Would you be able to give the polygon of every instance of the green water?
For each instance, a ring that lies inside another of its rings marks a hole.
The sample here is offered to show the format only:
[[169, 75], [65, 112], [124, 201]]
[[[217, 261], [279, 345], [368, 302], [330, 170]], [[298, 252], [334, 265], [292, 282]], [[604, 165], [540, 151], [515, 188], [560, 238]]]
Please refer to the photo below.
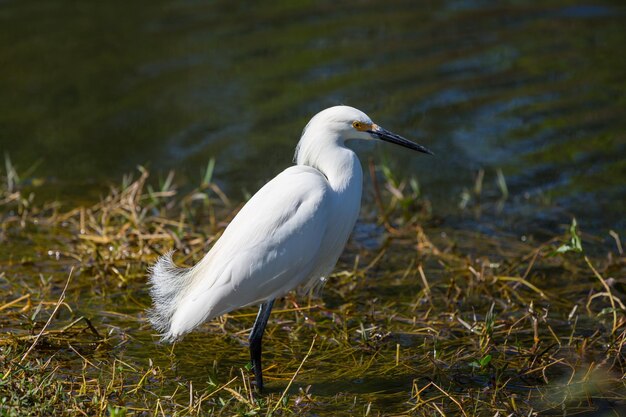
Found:
[[[624, 230], [626, 187], [626, 64], [622, 51], [626, 36], [626, 10], [622, 2], [526, 1], [491, 2], [475, 1], [314, 2], [154, 2], [5, 1], [0, 8], [2, 65], [0, 71], [0, 147], [22, 171], [39, 162], [33, 175], [48, 181], [38, 192], [64, 199], [95, 199], [107, 182], [116, 182], [140, 163], [163, 175], [171, 168], [180, 172], [179, 181], [197, 183], [209, 158], [217, 158], [216, 178], [234, 198], [253, 191], [290, 163], [303, 124], [317, 111], [342, 102], [362, 109], [381, 125], [427, 145], [438, 155], [431, 159], [383, 144], [375, 148], [355, 145], [363, 158], [383, 155], [400, 175], [417, 175], [423, 191], [434, 203], [434, 210], [454, 226], [482, 230], [555, 230], [575, 214], [583, 228], [605, 234], [609, 229]], [[477, 170], [485, 169], [484, 202], [501, 195], [496, 183], [496, 169], [502, 169], [510, 195], [501, 209], [483, 210], [479, 218], [457, 211], [463, 188], [471, 188]]]

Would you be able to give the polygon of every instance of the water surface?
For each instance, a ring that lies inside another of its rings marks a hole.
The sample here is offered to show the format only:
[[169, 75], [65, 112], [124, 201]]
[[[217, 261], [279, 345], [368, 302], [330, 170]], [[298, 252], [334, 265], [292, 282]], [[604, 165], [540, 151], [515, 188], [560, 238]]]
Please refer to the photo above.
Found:
[[[320, 109], [343, 102], [364, 110], [382, 125], [428, 146], [438, 155], [432, 159], [383, 144], [373, 147], [354, 145], [363, 158], [385, 159], [402, 175], [417, 175], [424, 193], [434, 201], [434, 211], [461, 228], [495, 229], [553, 230], [575, 215], [585, 229], [604, 233], [610, 228], [623, 231], [626, 194], [626, 60], [622, 57], [626, 33], [626, 10], [620, 1], [585, 3], [570, 1], [527, 2], [445, 1], [419, 2], [398, 0], [386, 2], [275, 2], [271, 5], [252, 2], [139, 2], [4, 1], [0, 10], [2, 65], [0, 83], [0, 148], [23, 170], [39, 162], [34, 174], [47, 180], [44, 192], [63, 199], [95, 199], [107, 182], [116, 181], [142, 163], [161, 175], [176, 168], [182, 182], [196, 183], [211, 156], [217, 159], [216, 177], [233, 197], [242, 196], [242, 190], [253, 191], [290, 163], [298, 137], [307, 120]], [[510, 195], [502, 210], [484, 210], [479, 218], [457, 211], [463, 189], [473, 187], [473, 179], [480, 168], [485, 170], [484, 202], [499, 198], [495, 172], [502, 169]]]

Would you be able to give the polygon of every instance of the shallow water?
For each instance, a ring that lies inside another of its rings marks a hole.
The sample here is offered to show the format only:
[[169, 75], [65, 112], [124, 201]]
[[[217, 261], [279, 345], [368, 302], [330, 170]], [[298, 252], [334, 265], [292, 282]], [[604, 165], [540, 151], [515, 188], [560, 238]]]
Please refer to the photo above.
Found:
[[[218, 159], [216, 177], [232, 196], [254, 190], [290, 163], [299, 134], [310, 116], [325, 107], [343, 102], [363, 109], [382, 125], [428, 146], [438, 155], [434, 159], [382, 144], [377, 147], [355, 145], [363, 158], [385, 159], [401, 175], [417, 175], [423, 191], [434, 203], [434, 211], [452, 225], [486, 232], [555, 230], [575, 215], [584, 229], [605, 234], [609, 229], [624, 230], [626, 191], [626, 64], [622, 51], [626, 35], [626, 10], [620, 1], [586, 4], [572, 1], [520, 2], [453, 1], [416, 3], [412, 1], [362, 2], [351, 4], [277, 2], [273, 4], [214, 2], [91, 3], [62, 1], [4, 1], [0, 10], [2, 69], [0, 80], [0, 147], [22, 171], [39, 162], [33, 175], [47, 180], [37, 193], [66, 199], [96, 199], [106, 182], [116, 182], [138, 164], [148, 164], [153, 172], [180, 171], [182, 181], [197, 183], [210, 157]], [[463, 188], [471, 188], [478, 169], [485, 170], [482, 202], [499, 199], [496, 170], [502, 169], [510, 195], [505, 205], [482, 210], [479, 216], [457, 211]]]
[[[323, 300], [313, 299], [311, 311], [295, 312], [290, 297], [278, 301], [264, 340], [267, 392], [276, 396], [282, 394], [315, 337], [315, 351], [298, 374], [289, 392], [293, 399], [309, 386], [314, 399], [310, 410], [300, 409], [302, 415], [361, 415], [371, 406], [374, 415], [404, 414], [415, 405], [414, 386], [424, 387], [433, 380], [446, 382], [448, 389], [461, 394], [491, 392], [496, 371], [476, 370], [468, 364], [482, 354], [477, 348], [486, 313], [496, 304], [497, 323], [489, 349], [507, 382], [504, 396], [516, 395], [537, 407], [546, 407], [537, 395], [544, 390], [560, 390], [561, 379], [572, 375], [572, 365], [554, 366], [546, 371], [550, 384], [519, 367], [519, 362], [532, 357], [533, 330], [526, 302], [542, 313], [550, 331], [542, 325], [538, 328], [543, 349], [554, 351], [559, 360], [601, 361], [606, 358], [606, 327], [611, 322], [600, 312], [609, 302], [594, 301], [589, 312], [582, 306], [595, 285], [590, 273], [547, 257], [533, 268], [532, 281], [549, 295], [544, 299], [526, 287], [511, 287], [503, 293], [493, 289], [500, 285], [491, 278], [474, 280], [465, 267], [455, 266], [459, 258], [489, 257], [489, 263], [475, 262], [475, 269], [492, 263], [515, 264], [537, 248], [532, 244], [449, 230], [445, 236], [432, 230], [426, 231], [440, 249], [454, 245], [460, 254], [456, 261], [452, 258], [420, 257], [433, 292], [433, 299], [426, 298], [414, 267], [416, 256], [413, 239], [397, 237], [390, 242], [384, 255], [372, 269], [350, 276], [335, 276], [323, 292]], [[81, 321], [70, 334], [44, 338], [30, 357], [47, 359], [53, 354], [61, 369], [56, 377], [75, 382], [85, 379], [106, 385], [111, 378], [108, 370], [114, 368], [123, 376], [127, 389], [113, 389], [109, 402], [127, 407], [145, 407], [145, 399], [128, 391], [146, 374], [152, 375], [143, 383], [152, 408], [155, 394], [165, 401], [176, 392], [178, 404], [187, 404], [192, 383], [197, 392], [216, 389], [210, 382], [220, 385], [246, 374], [248, 332], [255, 315], [254, 307], [236, 311], [225, 321], [215, 320], [193, 332], [173, 346], [160, 344], [144, 315], [149, 302], [139, 262], [122, 259], [115, 263], [105, 254], [99, 262], [83, 254], [66, 293], [67, 307], [62, 308], [50, 326], [58, 330], [81, 316], [89, 318], [105, 341], [93, 336]], [[36, 253], [29, 258], [6, 260], [0, 253], [0, 261], [7, 275], [0, 275], [0, 296], [9, 300], [30, 292], [35, 307], [43, 300], [51, 301], [40, 312], [38, 307], [19, 315], [19, 306], [0, 318], [4, 341], [12, 334], [23, 337], [40, 329], [62, 291], [70, 266], [78, 264], [68, 249], [60, 255]], [[378, 250], [359, 250], [353, 241], [339, 263], [338, 271], [351, 271], [358, 252], [361, 270], [375, 257]], [[126, 283], [110, 272], [94, 271], [115, 264], [122, 271], [127, 263], [130, 268]], [[40, 238], [54, 246], [54, 237], [26, 229], [22, 234], [28, 238]], [[99, 246], [101, 252], [127, 251], [129, 247], [112, 248]], [[624, 389], [613, 400], [607, 407], [623, 403]], [[623, 284], [623, 267], [613, 275]], [[460, 325], [459, 318], [473, 325], [471, 330]], [[0, 345], [0, 360], [6, 352], [7, 343]], [[588, 373], [587, 367], [580, 364], [579, 375]], [[552, 343], [554, 331], [563, 344]], [[307, 308], [306, 299], [299, 299], [300, 306]], [[526, 263], [520, 261], [519, 271], [526, 269]], [[205, 406], [205, 412], [216, 403], [212, 401]], [[514, 295], [514, 300], [503, 298], [503, 294]], [[438, 394], [431, 388], [425, 396]], [[462, 293], [454, 297], [454, 287]], [[78, 392], [85, 403], [90, 400]], [[59, 239], [67, 238], [58, 230]]]

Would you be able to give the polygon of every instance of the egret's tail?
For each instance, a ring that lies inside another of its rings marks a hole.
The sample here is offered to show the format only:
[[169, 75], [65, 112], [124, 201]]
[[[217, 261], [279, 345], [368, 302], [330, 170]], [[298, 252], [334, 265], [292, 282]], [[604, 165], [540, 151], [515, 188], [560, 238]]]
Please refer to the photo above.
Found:
[[173, 252], [171, 251], [160, 258], [149, 270], [150, 274], [149, 281], [151, 287], [150, 294], [153, 301], [153, 307], [148, 310], [148, 316], [152, 325], [157, 331], [161, 333], [162, 340], [169, 341], [175, 340], [179, 335], [172, 332], [172, 319], [177, 307], [179, 301], [185, 294], [191, 279], [191, 268], [181, 268], [176, 266], [172, 259]]

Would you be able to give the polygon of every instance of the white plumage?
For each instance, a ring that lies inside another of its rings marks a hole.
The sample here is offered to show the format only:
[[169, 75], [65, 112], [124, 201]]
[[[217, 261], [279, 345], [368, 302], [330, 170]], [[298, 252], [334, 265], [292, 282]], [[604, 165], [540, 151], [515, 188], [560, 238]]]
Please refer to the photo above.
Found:
[[[336, 106], [325, 110], [314, 116], [304, 130], [296, 150], [295, 160], [297, 165], [286, 169], [260, 189], [246, 204], [231, 222], [217, 242], [198, 264], [188, 270], [174, 266], [170, 253], [161, 258], [151, 269], [150, 283], [153, 306], [149, 313], [150, 320], [165, 340], [174, 340], [189, 332], [202, 323], [238, 308], [254, 304], [269, 303], [265, 313], [260, 312], [251, 335], [251, 352], [259, 390], [262, 386], [260, 362], [260, 341], [274, 299], [301, 285], [311, 288], [331, 272], [339, 257], [359, 214], [362, 185], [362, 169], [356, 154], [345, 146], [345, 141], [351, 139], [381, 139], [423, 152], [431, 153], [424, 148], [377, 126], [362, 112], [349, 106]], [[258, 353], [252, 352], [255, 341], [258, 346]], [[255, 332], [258, 327], [260, 335]]]

